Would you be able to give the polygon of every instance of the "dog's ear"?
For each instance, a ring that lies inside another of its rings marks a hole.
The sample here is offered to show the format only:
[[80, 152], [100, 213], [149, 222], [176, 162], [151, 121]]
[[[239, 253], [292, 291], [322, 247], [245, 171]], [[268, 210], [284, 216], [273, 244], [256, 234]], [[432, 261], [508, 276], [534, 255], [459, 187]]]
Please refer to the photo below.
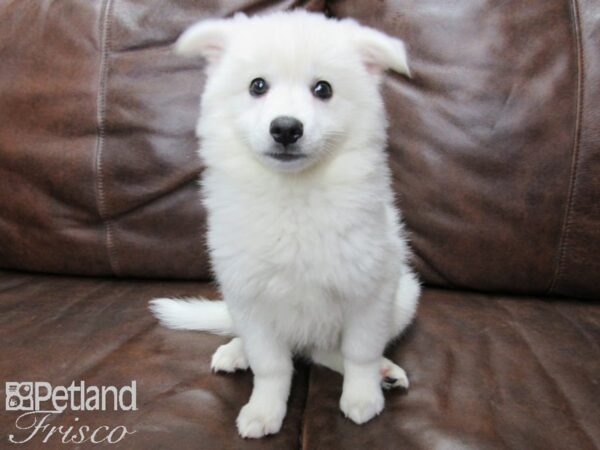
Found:
[[186, 30], [182, 34], [175, 43], [175, 51], [178, 55], [189, 57], [202, 56], [212, 63], [219, 59], [225, 50], [228, 40], [231, 24], [229, 20], [223, 19], [207, 20], [196, 23]]
[[408, 65], [408, 59], [404, 41], [387, 35], [374, 29], [362, 26], [359, 26], [353, 36], [356, 47], [368, 71], [375, 74], [380, 74], [386, 70], [390, 69], [396, 72], [410, 77], [411, 75]]

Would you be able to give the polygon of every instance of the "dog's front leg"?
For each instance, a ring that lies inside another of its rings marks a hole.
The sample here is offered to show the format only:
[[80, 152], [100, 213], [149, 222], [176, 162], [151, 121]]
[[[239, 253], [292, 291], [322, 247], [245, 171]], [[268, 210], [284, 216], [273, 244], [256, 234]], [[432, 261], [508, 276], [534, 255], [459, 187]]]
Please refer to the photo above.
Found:
[[382, 304], [373, 303], [356, 308], [346, 318], [342, 340], [342, 349], [344, 376], [343, 390], [340, 402], [340, 407], [345, 416], [358, 424], [365, 423], [380, 413], [384, 406], [384, 399], [381, 386], [381, 376], [380, 372], [382, 356], [388, 337], [388, 316], [386, 306]]
[[245, 438], [259, 438], [269, 434], [277, 433], [280, 429], [285, 416], [293, 371], [291, 351], [275, 336], [264, 328], [259, 326], [253, 327], [246, 324], [242, 338], [250, 366], [254, 374], [253, 389], [249, 402], [242, 408], [237, 419], [237, 426], [240, 435]]

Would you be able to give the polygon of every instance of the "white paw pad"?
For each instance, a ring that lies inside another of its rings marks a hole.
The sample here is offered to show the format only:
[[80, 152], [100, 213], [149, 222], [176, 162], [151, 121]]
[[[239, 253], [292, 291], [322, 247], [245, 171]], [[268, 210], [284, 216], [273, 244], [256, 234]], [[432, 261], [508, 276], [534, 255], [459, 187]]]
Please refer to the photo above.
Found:
[[242, 346], [241, 339], [235, 337], [233, 340], [226, 344], [220, 346], [215, 352], [212, 357], [211, 364], [211, 369], [215, 372], [222, 372], [231, 373], [237, 370], [245, 370], [249, 368], [249, 364]]
[[384, 398], [380, 388], [367, 393], [363, 391], [350, 393], [343, 392], [340, 402], [340, 407], [345, 416], [347, 417], [357, 424], [362, 424], [370, 420], [379, 414], [383, 410], [384, 404]]
[[400, 387], [408, 390], [409, 385], [409, 381], [406, 372], [399, 366], [388, 359], [384, 357], [380, 371], [382, 378], [382, 387], [387, 390]]
[[255, 401], [247, 403], [241, 410], [236, 421], [239, 434], [244, 438], [260, 438], [267, 435], [277, 433], [281, 428], [286, 410], [286, 404], [280, 404], [274, 405], [267, 402], [263, 402]]

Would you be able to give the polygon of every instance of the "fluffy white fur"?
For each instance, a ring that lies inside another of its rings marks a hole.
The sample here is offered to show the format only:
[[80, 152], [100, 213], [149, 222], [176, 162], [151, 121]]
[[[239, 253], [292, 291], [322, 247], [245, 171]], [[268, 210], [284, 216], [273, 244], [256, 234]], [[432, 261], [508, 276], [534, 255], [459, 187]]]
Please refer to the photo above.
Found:
[[[385, 403], [381, 387], [408, 386], [407, 376], [399, 366], [382, 357], [385, 346], [413, 320], [421, 287], [407, 264], [408, 251], [393, 194], [385, 150], [386, 120], [379, 86], [383, 70], [390, 69], [409, 75], [403, 42], [349, 20], [337, 21], [301, 11], [248, 18], [240, 14], [231, 19], [202, 21], [188, 29], [175, 45], [180, 55], [204, 57], [210, 62], [197, 130], [201, 143], [200, 154], [206, 166], [202, 179], [204, 205], [208, 212], [208, 241], [214, 272], [225, 302], [154, 300], [151, 309], [166, 326], [232, 334], [237, 337], [217, 350], [212, 361], [212, 369], [229, 372], [250, 367], [254, 374], [254, 387], [250, 400], [241, 411], [236, 423], [241, 436], [255, 438], [278, 432], [284, 418], [293, 370], [292, 355], [300, 353], [345, 375], [340, 407], [344, 414], [356, 423], [364, 423], [381, 412]], [[302, 121], [305, 133], [295, 146], [306, 157], [284, 163], [267, 155], [278, 147], [268, 130], [272, 119], [287, 115]], [[334, 95], [326, 101], [312, 95], [312, 88], [319, 79], [330, 82]], [[267, 80], [269, 91], [258, 98], [249, 94], [249, 83], [258, 76]]]

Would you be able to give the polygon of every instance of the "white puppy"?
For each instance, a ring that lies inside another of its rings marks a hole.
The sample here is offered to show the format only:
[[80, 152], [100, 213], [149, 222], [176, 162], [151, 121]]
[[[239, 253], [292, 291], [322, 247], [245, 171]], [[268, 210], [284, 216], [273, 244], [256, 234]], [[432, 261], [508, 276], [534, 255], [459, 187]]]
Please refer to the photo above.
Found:
[[217, 350], [212, 361], [213, 370], [229, 372], [250, 367], [255, 375], [252, 396], [240, 413], [236, 422], [241, 436], [258, 438], [281, 430], [293, 372], [292, 357], [298, 353], [344, 374], [340, 410], [355, 423], [364, 423], [383, 411], [382, 386], [409, 386], [404, 370], [382, 356], [385, 347], [412, 321], [421, 288], [407, 263], [408, 251], [394, 199], [385, 149], [386, 117], [378, 86], [386, 68], [409, 75], [404, 43], [350, 20], [331, 20], [319, 15], [298, 11], [249, 18], [240, 14], [231, 19], [203, 21], [191, 27], [179, 39], [175, 48], [180, 55], [205, 57], [209, 63], [197, 132], [201, 141], [200, 154], [206, 167], [202, 177], [203, 198], [208, 214], [208, 241], [214, 272], [226, 301], [156, 299], [150, 306], [157, 317], [170, 328], [202, 330], [238, 336]]

